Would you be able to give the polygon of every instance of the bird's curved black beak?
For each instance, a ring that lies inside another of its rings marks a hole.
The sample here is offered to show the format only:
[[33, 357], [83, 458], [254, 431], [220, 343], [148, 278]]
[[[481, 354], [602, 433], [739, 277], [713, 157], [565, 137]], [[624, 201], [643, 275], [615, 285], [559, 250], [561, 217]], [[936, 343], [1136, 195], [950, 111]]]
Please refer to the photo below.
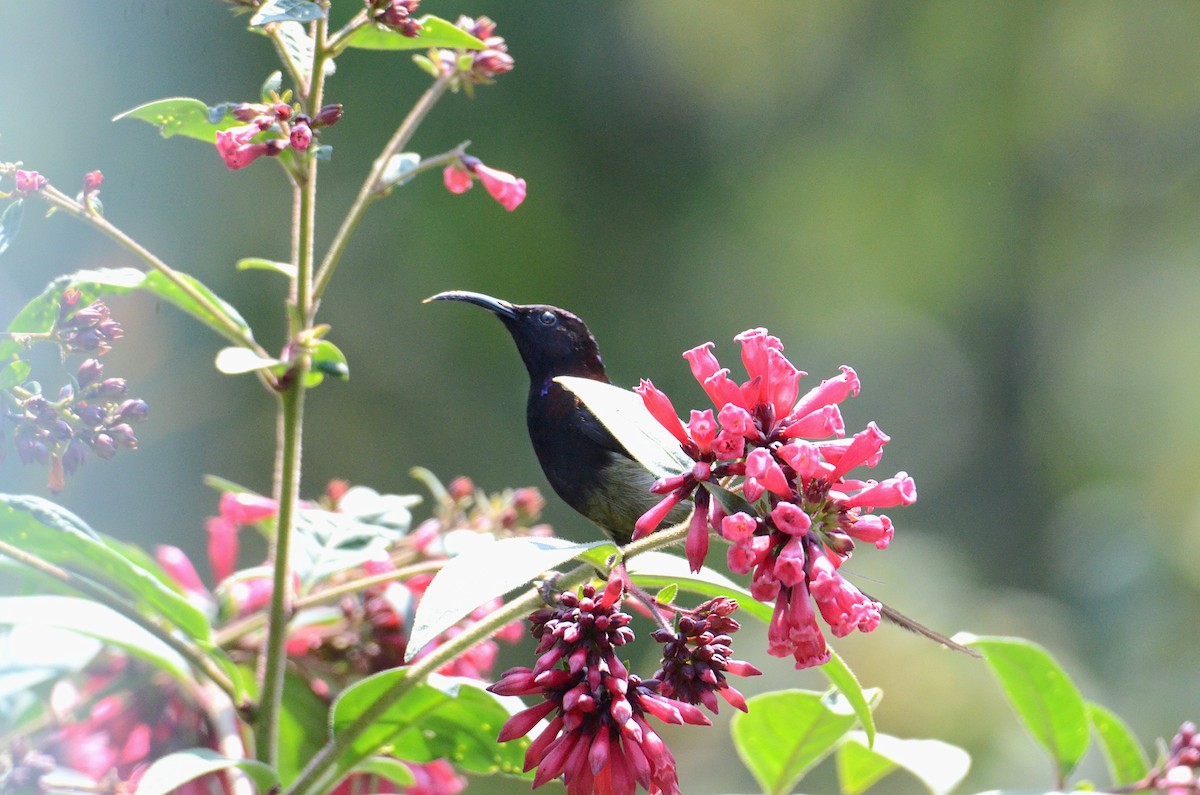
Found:
[[433, 301], [446, 300], [460, 301], [476, 305], [486, 309], [504, 320], [514, 320], [518, 317], [514, 306], [509, 302], [483, 294], [469, 291], [452, 290], [439, 293], [426, 299], [421, 303], [428, 303]]

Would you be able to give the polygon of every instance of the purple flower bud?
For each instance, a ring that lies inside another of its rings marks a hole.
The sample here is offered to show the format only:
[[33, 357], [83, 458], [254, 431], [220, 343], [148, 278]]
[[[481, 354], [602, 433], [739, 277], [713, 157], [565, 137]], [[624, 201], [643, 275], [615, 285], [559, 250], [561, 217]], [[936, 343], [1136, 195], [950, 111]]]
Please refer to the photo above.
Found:
[[116, 447], [113, 438], [107, 434], [101, 433], [96, 436], [91, 442], [92, 450], [96, 455], [105, 460], [110, 460], [116, 455]]
[[103, 424], [107, 415], [107, 411], [105, 407], [101, 405], [91, 404], [81, 404], [77, 409], [77, 414], [82, 424], [87, 427], [93, 429]]
[[253, 121], [259, 116], [267, 112], [267, 107], [261, 104], [241, 103], [232, 109], [231, 113], [237, 120], [248, 123]]
[[61, 441], [70, 439], [74, 436], [74, 432], [70, 424], [61, 419], [57, 419], [52, 424], [50, 430], [52, 435], [57, 439]]
[[85, 388], [99, 379], [103, 372], [103, 367], [98, 360], [93, 358], [85, 360], [79, 367], [76, 375], [76, 379], [81, 389]]
[[59, 390], [58, 398], [59, 402], [69, 402], [74, 396], [74, 388], [69, 384], [64, 386]]
[[97, 400], [113, 400], [124, 397], [127, 387], [125, 379], [121, 378], [110, 378], [102, 381], [91, 389], [89, 396]]
[[62, 462], [64, 470], [67, 475], [72, 475], [85, 462], [87, 454], [87, 445], [80, 440], [76, 439], [69, 444], [62, 458]]
[[124, 422], [139, 421], [144, 419], [148, 413], [148, 405], [144, 400], [138, 399], [130, 399], [121, 403], [116, 414], [116, 419]]
[[125, 423], [121, 423], [112, 426], [107, 429], [107, 434], [118, 444], [129, 449], [137, 449], [137, 440], [131, 426]]
[[339, 121], [343, 114], [343, 108], [342, 104], [331, 104], [321, 107], [314, 119], [311, 122], [311, 126], [315, 128], [331, 126]]
[[26, 399], [24, 406], [28, 417], [37, 419], [48, 409], [48, 404], [44, 397], [38, 393]]

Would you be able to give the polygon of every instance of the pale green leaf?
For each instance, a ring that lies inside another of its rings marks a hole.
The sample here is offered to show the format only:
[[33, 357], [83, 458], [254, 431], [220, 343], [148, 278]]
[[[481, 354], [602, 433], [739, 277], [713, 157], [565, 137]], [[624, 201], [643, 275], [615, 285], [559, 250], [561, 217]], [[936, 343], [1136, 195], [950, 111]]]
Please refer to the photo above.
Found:
[[269, 766], [255, 760], [227, 758], [215, 751], [205, 748], [195, 748], [167, 755], [154, 762], [140, 778], [137, 788], [137, 795], [168, 795], [187, 783], [205, 775], [235, 768], [248, 776], [262, 794], [271, 791], [278, 783], [278, 779]]
[[483, 50], [486, 46], [484, 42], [444, 19], [431, 15], [426, 15], [417, 19], [423, 29], [418, 37], [408, 37], [396, 30], [380, 24], [370, 24], [362, 26], [352, 33], [346, 42], [346, 46], [363, 49], [382, 50], [408, 50], [434, 48], [449, 48], [473, 50]]
[[906, 770], [920, 781], [932, 795], [948, 795], [959, 785], [969, 772], [970, 756], [960, 748], [937, 740], [902, 739], [886, 734], [877, 734], [872, 745], [862, 732], [851, 732], [838, 750], [837, 762], [841, 791], [846, 795], [858, 795], [884, 776], [896, 769]]
[[407, 659], [410, 660], [430, 642], [482, 605], [513, 590], [527, 585], [537, 576], [594, 548], [605, 546], [606, 542], [578, 544], [551, 537], [544, 538], [522, 537], [496, 541], [479, 535], [474, 545], [449, 560], [433, 579], [419, 603], [407, 648]]
[[281, 360], [262, 356], [249, 348], [241, 347], [226, 347], [219, 351], [215, 359], [215, 366], [218, 371], [228, 375], [241, 374], [274, 367], [284, 364]]

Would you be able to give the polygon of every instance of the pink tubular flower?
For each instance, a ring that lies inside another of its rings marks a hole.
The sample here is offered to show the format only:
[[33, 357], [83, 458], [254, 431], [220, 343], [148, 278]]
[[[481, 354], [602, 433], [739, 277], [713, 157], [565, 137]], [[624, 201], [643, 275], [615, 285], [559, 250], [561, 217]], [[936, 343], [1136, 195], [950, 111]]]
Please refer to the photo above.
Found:
[[268, 146], [266, 142], [254, 144], [250, 141], [261, 131], [257, 124], [250, 124], [219, 131], [216, 135], [216, 147], [219, 154], [229, 169], [234, 170], [244, 168], [260, 157], [268, 154]]
[[451, 193], [458, 194], [464, 193], [473, 186], [473, 180], [470, 172], [459, 164], [455, 163], [445, 167], [443, 171], [443, 177], [445, 186]]
[[489, 194], [510, 213], [514, 210], [526, 199], [526, 183], [524, 179], [518, 178], [509, 173], [479, 163], [474, 166], [474, 171]]
[[18, 192], [25, 193], [35, 192], [41, 190], [48, 180], [36, 171], [29, 171], [17, 169], [15, 173], [15, 187]]
[[[683, 353], [694, 376], [718, 411], [692, 412], [689, 424], [683, 427], [669, 398], [646, 381], [638, 390], [651, 414], [678, 440], [685, 454], [697, 461], [693, 472], [659, 481], [652, 490], [668, 500], [687, 497], [694, 488], [697, 515], [705, 505], [705, 517], [694, 519], [687, 538], [687, 556], [693, 572], [703, 564], [710, 527], [731, 542], [727, 560], [732, 572], [751, 575], [750, 592], [758, 600], [776, 602], [769, 633], [769, 653], [794, 657], [799, 668], [823, 663], [830, 657], [815, 617], [818, 611], [838, 637], [856, 629], [867, 633], [879, 623], [880, 607], [847, 582], [836, 569], [852, 555], [856, 540], [886, 549], [894, 534], [891, 519], [871, 513], [876, 509], [910, 504], [917, 498], [914, 481], [903, 472], [881, 481], [853, 479], [848, 473], [860, 466], [877, 466], [888, 438], [874, 422], [848, 440], [839, 404], [860, 391], [856, 371], [843, 365], [841, 373], [801, 395], [798, 383], [805, 374], [784, 357], [782, 342], [760, 327], [736, 335], [748, 380], [736, 383], [706, 343]], [[655, 527], [670, 506], [661, 503], [638, 522], [643, 529]], [[724, 506], [741, 497], [744, 507], [727, 516]], [[734, 493], [717, 500], [723, 489]]]

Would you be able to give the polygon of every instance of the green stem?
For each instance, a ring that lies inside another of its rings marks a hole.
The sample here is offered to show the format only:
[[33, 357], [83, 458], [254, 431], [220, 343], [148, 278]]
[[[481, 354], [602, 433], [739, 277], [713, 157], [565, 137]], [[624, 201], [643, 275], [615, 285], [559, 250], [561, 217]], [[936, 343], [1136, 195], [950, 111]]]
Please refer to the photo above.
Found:
[[[534, 588], [494, 611], [407, 668], [405, 677], [318, 751], [285, 795], [315, 795], [337, 782], [331, 780], [338, 760], [366, 729], [370, 727], [418, 683], [480, 641], [493, 635], [505, 626], [525, 616], [542, 603], [541, 589]], [[688, 534], [688, 522], [656, 533], [622, 548], [623, 560], [642, 552], [666, 547], [681, 542]], [[561, 576], [555, 586], [562, 591], [588, 581], [594, 574], [596, 568], [586, 563]]]
[[329, 57], [336, 58], [347, 46], [350, 36], [358, 29], [368, 23], [367, 15], [365, 10], [360, 10], [345, 26], [330, 37], [326, 49]]
[[130, 251], [153, 269], [158, 271], [182, 292], [202, 307], [211, 317], [209, 324], [224, 337], [234, 343], [250, 349], [265, 358], [270, 358], [268, 353], [232, 320], [227, 317], [225, 311], [200, 291], [180, 273], [169, 266], [99, 214], [93, 212], [51, 186], [47, 184], [38, 194], [51, 204], [78, 219], [93, 226]]
[[[312, 280], [315, 246], [315, 227], [317, 160], [310, 154], [305, 161], [303, 175], [295, 181], [293, 247], [297, 270], [292, 282], [290, 299], [295, 310], [289, 317], [291, 368], [280, 385], [276, 466], [274, 491], [279, 507], [276, 530], [270, 554], [273, 570], [273, 590], [260, 662], [261, 671], [260, 704], [255, 724], [256, 758], [273, 767], [277, 766], [279, 721], [286, 664], [287, 628], [295, 609], [293, 601], [290, 550], [299, 503], [306, 376], [311, 363], [302, 337], [306, 337], [313, 316]], [[323, 92], [325, 56], [323, 51], [327, 20], [323, 18], [313, 23], [314, 47], [310, 89], [305, 97], [306, 107], [312, 115], [319, 106]]]
[[421, 123], [451, 84], [453, 74], [445, 74], [438, 77], [422, 95], [399, 126], [374, 162], [319, 268], [314, 289], [314, 299], [319, 301], [337, 267], [348, 242], [370, 204], [381, 196], [380, 179], [393, 155], [406, 145]]
[[278, 749], [278, 719], [281, 703], [286, 662], [285, 645], [287, 628], [293, 613], [290, 558], [290, 548], [299, 500], [299, 494], [305, 367], [303, 361], [295, 368], [292, 384], [280, 394], [279, 439], [276, 468], [276, 496], [279, 506], [277, 525], [270, 556], [273, 568], [273, 588], [267, 623], [267, 636], [262, 650], [260, 700], [255, 727], [256, 758], [272, 767], [276, 766]]
[[[404, 567], [379, 574], [351, 580], [295, 600], [293, 604], [294, 613], [308, 608], [335, 601], [345, 595], [359, 592], [367, 588], [423, 573], [440, 570], [445, 564], [444, 559]], [[218, 630], [213, 637], [218, 646], [226, 647], [258, 628], [265, 622], [266, 614], [259, 612], [245, 617]]]
[[162, 625], [162, 618], [151, 618], [143, 615], [116, 594], [80, 575], [55, 565], [37, 556], [0, 540], [0, 552], [44, 574], [57, 580], [128, 619], [153, 635], [180, 655], [195, 669], [201, 672], [220, 688], [240, 710], [249, 706], [239, 701], [233, 684], [226, 674], [198, 647], [174, 634], [172, 628]]

